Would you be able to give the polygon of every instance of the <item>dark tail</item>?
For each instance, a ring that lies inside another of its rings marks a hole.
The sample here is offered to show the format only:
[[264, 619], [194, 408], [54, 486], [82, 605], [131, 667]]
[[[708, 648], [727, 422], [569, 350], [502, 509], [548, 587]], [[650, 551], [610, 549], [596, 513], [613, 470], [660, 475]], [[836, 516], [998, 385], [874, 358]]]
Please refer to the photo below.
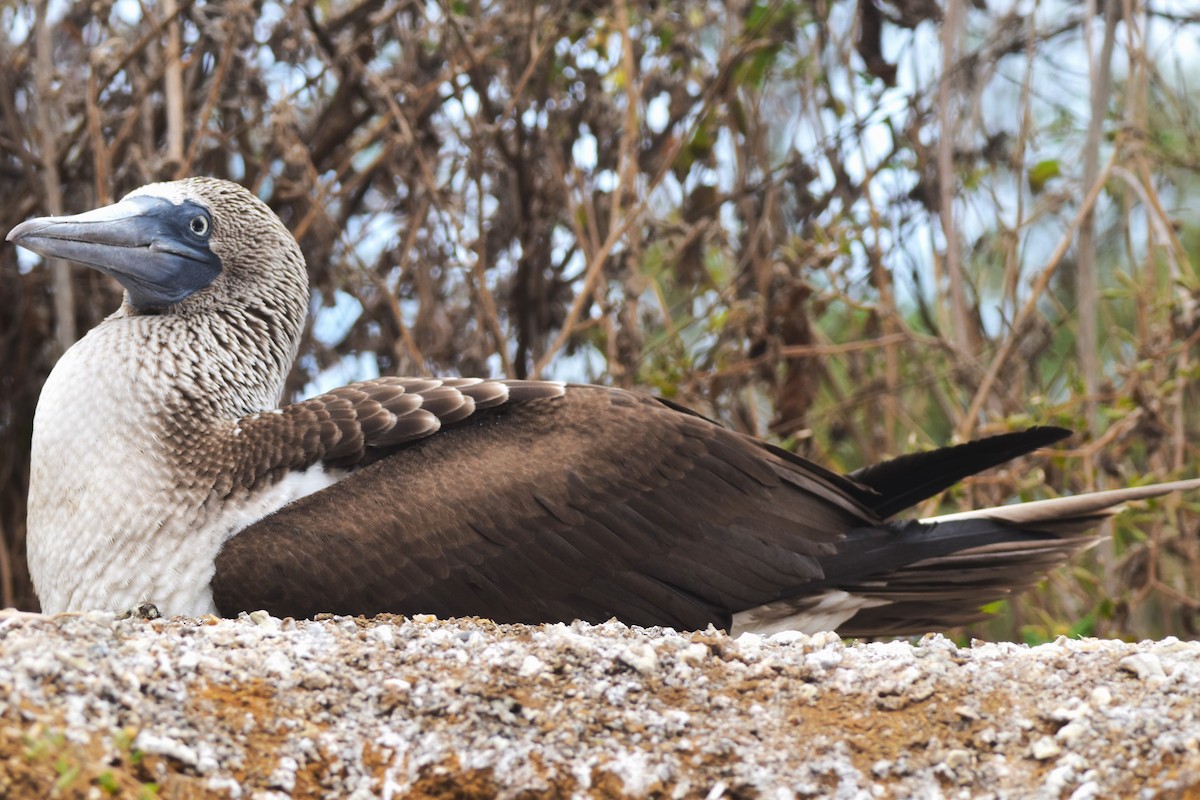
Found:
[[873, 490], [875, 495], [858, 498], [881, 517], [885, 518], [935, 495], [963, 479], [1068, 437], [1072, 431], [1057, 427], [1035, 427], [1023, 431], [998, 435], [955, 446], [905, 455], [883, 463], [855, 471], [848, 476]]
[[745, 612], [734, 623], [763, 633], [792, 627], [811, 632], [821, 627], [835, 628], [842, 637], [908, 635], [959, 626], [986, 618], [982, 606], [1031, 587], [1054, 567], [1100, 540], [1089, 532], [1128, 503], [1174, 492], [1200, 489], [1200, 478], [991, 508], [884, 526], [855, 529], [839, 545], [837, 553], [821, 560], [825, 579], [804, 586], [804, 595]]

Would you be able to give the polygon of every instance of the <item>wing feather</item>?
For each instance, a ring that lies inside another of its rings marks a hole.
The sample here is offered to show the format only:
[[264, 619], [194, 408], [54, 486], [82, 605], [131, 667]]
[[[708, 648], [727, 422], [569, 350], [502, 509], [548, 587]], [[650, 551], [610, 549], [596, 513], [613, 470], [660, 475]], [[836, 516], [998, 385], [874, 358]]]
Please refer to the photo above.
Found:
[[[394, 448], [329, 488], [294, 502], [232, 537], [218, 558], [213, 592], [223, 612], [260, 608], [296, 616], [320, 612], [482, 614], [505, 621], [619, 617], [625, 620], [690, 628], [729, 624], [729, 609], [774, 599], [781, 589], [822, 576], [818, 558], [833, 553], [838, 536], [872, 517], [848, 512], [844, 498], [827, 499], [780, 477], [796, 467], [756, 441], [676, 411], [648, 397], [596, 387], [571, 387], [524, 382], [442, 383], [406, 381], [401, 396], [354, 387], [387, 410], [419, 389], [423, 410], [445, 424], [436, 432]], [[283, 570], [265, 569], [268, 554], [294, 552]], [[366, 449], [391, 441], [390, 433], [364, 436]], [[346, 393], [354, 408], [368, 408], [367, 400]], [[454, 417], [469, 400], [475, 413]]]
[[240, 426], [245, 465], [237, 480], [247, 487], [316, 464], [347, 470], [341, 482], [287, 505], [234, 535], [217, 558], [212, 592], [223, 614], [263, 608], [280, 615], [407, 613], [489, 617], [498, 621], [606, 620], [689, 629], [737, 624], [771, 631], [795, 623], [839, 626], [842, 634], [900, 634], [963, 623], [979, 617], [982, 604], [1031, 584], [1044, 571], [1095, 540], [1075, 534], [1111, 512], [1113, 505], [1169, 491], [1200, 487], [1195, 481], [985, 510], [909, 523], [885, 523], [879, 519], [967, 470], [1025, 452], [1063, 435], [1058, 429], [1039, 429], [898, 460], [847, 478], [648, 396], [616, 390], [532, 381], [393, 379], [358, 383], [272, 413], [244, 419]]

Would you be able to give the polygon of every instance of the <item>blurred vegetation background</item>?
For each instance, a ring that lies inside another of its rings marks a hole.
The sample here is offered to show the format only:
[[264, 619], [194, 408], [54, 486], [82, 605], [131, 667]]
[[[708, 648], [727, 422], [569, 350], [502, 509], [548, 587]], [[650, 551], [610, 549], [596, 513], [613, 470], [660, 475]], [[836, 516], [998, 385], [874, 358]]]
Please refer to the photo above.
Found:
[[[1055, 423], [1080, 431], [1067, 445], [966, 483], [925, 513], [1197, 474], [1200, 287], [1191, 257], [1200, 240], [1194, 205], [1200, 171], [1200, 8], [1187, 2], [960, 0], [741, 0], [482, 2], [477, 0], [169, 1], [16, 2], [0, 10], [0, 231], [34, 215], [77, 212], [110, 202], [143, 183], [202, 173], [247, 184], [277, 210], [303, 244], [313, 281], [313, 319], [287, 391], [295, 396], [375, 373], [541, 376], [647, 388], [845, 471], [903, 452], [1032, 424]], [[1200, 497], [1166, 499], [1120, 517], [1109, 540], [1017, 602], [996, 604], [994, 620], [957, 635], [1039, 641], [1061, 634], [1132, 637], [1195, 636], [1200, 618]], [[24, 565], [23, 534], [31, 420], [41, 384], [61, 351], [119, 305], [118, 285], [94, 271], [38, 260], [7, 245], [0, 259], [0, 602], [36, 608]]]

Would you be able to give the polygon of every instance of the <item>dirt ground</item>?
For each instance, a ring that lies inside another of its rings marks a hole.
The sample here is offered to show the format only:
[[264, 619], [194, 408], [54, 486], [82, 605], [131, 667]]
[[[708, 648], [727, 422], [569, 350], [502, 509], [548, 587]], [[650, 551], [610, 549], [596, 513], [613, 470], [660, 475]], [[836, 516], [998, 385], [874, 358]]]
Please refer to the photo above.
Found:
[[1200, 798], [1200, 643], [1172, 640], [1138, 643], [1065, 639], [1038, 647], [981, 643], [963, 649], [941, 636], [910, 642], [847, 644], [832, 634], [741, 637], [606, 625], [501, 626], [482, 620], [332, 618], [299, 622], [256, 614], [236, 620], [116, 620], [100, 614], [52, 617], [2, 612], [0, 622], [0, 797], [83, 797], [374, 798], [603, 797], [1066, 798], [1159, 797]]

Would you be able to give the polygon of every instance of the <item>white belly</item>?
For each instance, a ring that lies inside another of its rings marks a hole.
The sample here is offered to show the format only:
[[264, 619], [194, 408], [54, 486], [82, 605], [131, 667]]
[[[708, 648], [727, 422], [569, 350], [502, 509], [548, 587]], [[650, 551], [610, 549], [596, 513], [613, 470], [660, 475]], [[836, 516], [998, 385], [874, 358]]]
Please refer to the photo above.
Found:
[[216, 555], [229, 536], [293, 500], [329, 486], [346, 473], [328, 473], [318, 465], [250, 495], [215, 498], [212, 486], [196, 480], [163, 443], [164, 420], [147, 412], [156, 399], [130, 396], [131, 387], [148, 384], [98, 367], [88, 353], [96, 347], [95, 331], [65, 354], [47, 380], [35, 415], [31, 468], [27, 541], [30, 570], [44, 613], [97, 609], [122, 610], [151, 601], [165, 614], [199, 615], [215, 612], [210, 586]]

